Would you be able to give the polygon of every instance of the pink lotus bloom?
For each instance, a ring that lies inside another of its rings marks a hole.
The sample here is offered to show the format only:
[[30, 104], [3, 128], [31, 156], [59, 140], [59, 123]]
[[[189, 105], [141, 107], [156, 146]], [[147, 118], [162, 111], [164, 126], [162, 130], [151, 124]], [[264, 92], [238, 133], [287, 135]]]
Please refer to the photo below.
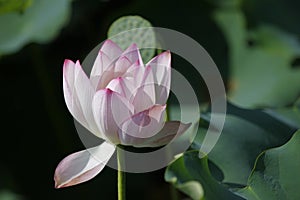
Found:
[[89, 78], [86, 75], [78, 61], [75, 63], [69, 60], [65, 60], [63, 70], [63, 85], [64, 95], [67, 106], [73, 117], [92, 133], [97, 136], [105, 140], [101, 145], [69, 155], [61, 161], [56, 169], [54, 178], [56, 188], [71, 186], [89, 180], [95, 176], [102, 170], [113, 154], [117, 144], [128, 145], [136, 147], [158, 147], [169, 143], [175, 136], [183, 133], [190, 125], [175, 121], [165, 122], [165, 118], [166, 102], [169, 96], [171, 76], [171, 55], [169, 51], [163, 52], [151, 60], [144, 66], [139, 50], [134, 43], [124, 51], [111, 40], [107, 40], [103, 45], [95, 61]]

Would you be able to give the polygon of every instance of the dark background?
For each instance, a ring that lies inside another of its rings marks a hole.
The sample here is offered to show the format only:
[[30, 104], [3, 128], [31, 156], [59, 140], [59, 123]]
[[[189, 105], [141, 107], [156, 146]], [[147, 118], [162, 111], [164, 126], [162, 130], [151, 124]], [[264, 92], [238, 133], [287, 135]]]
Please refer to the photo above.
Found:
[[[65, 58], [82, 61], [92, 48], [105, 39], [107, 31], [111, 23], [118, 18], [125, 15], [139, 15], [147, 19], [155, 26], [173, 29], [188, 35], [196, 40], [207, 50], [218, 66], [226, 83], [229, 71], [227, 67], [228, 58], [226, 43], [222, 33], [212, 19], [210, 14], [219, 5], [209, 0], [187, 1], [155, 0], [150, 1], [136, 0], [112, 0], [108, 1], [86, 0], [77, 0], [72, 3], [72, 15], [70, 20], [55, 39], [46, 44], [29, 44], [17, 53], [1, 57], [0, 61], [1, 69], [0, 77], [1, 105], [0, 182], [0, 191], [11, 191], [27, 199], [117, 199], [117, 174], [115, 170], [107, 167], [95, 178], [88, 182], [73, 187], [55, 190], [53, 176], [56, 167], [60, 160], [69, 154], [80, 150], [84, 148], [76, 132], [72, 117], [64, 103], [62, 87], [62, 65]], [[262, 22], [272, 23], [286, 30], [299, 35], [300, 23], [296, 26], [298, 19], [296, 14], [300, 4], [295, 0], [271, 2], [267, 0], [259, 2], [255, 1], [246, 1], [243, 8], [249, 21], [249, 26], [255, 26]], [[164, 169], [146, 174], [127, 174], [127, 199], [170, 199], [169, 186], [163, 179]], [[202, 97], [201, 101], [205, 101], [207, 95], [203, 82], [195, 78], [190, 71], [181, 69], [183, 73], [191, 79], [193, 84], [198, 86], [198, 95]], [[175, 68], [182, 66], [180, 58], [172, 59]]]

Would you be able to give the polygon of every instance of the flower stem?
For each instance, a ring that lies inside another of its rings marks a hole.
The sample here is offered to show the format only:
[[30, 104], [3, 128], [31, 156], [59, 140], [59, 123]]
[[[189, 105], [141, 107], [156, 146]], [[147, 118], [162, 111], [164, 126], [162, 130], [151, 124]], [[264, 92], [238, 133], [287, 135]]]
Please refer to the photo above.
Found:
[[[179, 200], [178, 196], [178, 192], [177, 191], [174, 187], [174, 186], [170, 184], [169, 187], [169, 189], [171, 200]], [[166, 121], [169, 121], [170, 119], [170, 109], [166, 108]], [[171, 154], [170, 149], [168, 147], [166, 152], [167, 154], [167, 156], [168, 158]], [[169, 153], [170, 155], [168, 155]]]
[[117, 149], [117, 155], [118, 171], [118, 200], [124, 200], [126, 199], [125, 194], [125, 172], [122, 171], [124, 164], [124, 156], [122, 154], [122, 150], [119, 146]]

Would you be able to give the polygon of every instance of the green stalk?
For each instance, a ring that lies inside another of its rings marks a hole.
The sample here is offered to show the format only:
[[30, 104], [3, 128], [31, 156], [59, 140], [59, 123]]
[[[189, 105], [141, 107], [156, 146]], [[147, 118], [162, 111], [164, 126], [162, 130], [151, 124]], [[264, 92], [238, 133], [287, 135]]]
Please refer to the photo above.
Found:
[[126, 198], [125, 187], [126, 181], [125, 176], [125, 172], [122, 171], [122, 170], [124, 163], [124, 158], [121, 151], [123, 150], [119, 147], [117, 147], [117, 155], [118, 171], [118, 200], [125, 200]]
[[[178, 193], [175, 187], [171, 184], [169, 186], [169, 191], [171, 199], [172, 200], [179, 200], [178, 195]], [[166, 111], [166, 121], [169, 121], [170, 119], [170, 111], [167, 106]], [[171, 154], [170, 153], [168, 150], [170, 149], [167, 149], [167, 154]]]

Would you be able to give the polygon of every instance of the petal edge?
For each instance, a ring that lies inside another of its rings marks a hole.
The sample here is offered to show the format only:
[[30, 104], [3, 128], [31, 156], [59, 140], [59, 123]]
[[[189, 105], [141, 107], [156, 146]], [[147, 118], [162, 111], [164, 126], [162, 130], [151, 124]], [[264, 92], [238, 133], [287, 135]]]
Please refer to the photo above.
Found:
[[107, 142], [105, 142], [100, 145], [96, 147], [74, 153], [64, 158], [58, 165], [55, 171], [54, 179], [55, 181], [55, 188], [61, 188], [70, 186], [85, 182], [91, 179], [101, 172], [110, 158], [113, 154], [115, 150], [115, 146]]

